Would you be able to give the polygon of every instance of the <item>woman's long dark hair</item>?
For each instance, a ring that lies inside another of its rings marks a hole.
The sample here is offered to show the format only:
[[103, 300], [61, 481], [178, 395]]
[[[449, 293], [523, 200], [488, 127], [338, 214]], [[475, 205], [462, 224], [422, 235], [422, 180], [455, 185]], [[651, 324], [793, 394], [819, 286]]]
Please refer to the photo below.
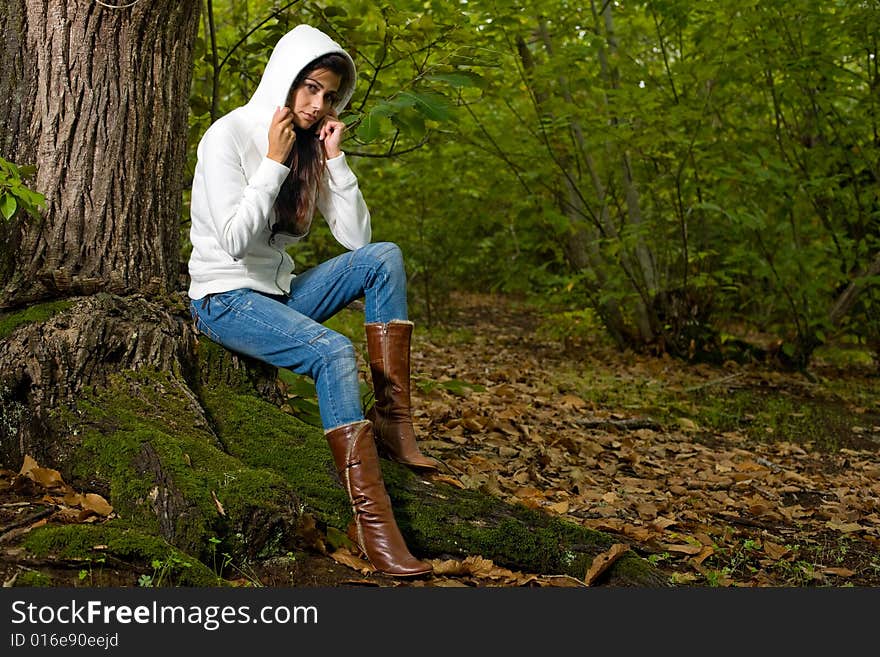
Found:
[[[320, 122], [316, 122], [311, 128], [304, 130], [293, 125], [296, 135], [294, 145], [285, 164], [292, 170], [283, 183], [275, 202], [277, 222], [272, 228], [273, 237], [278, 231], [301, 236], [308, 231], [316, 205], [320, 181], [325, 167], [325, 157], [322, 143], [316, 138]], [[340, 76], [340, 89], [345, 89], [349, 83], [350, 70], [347, 60], [340, 54], [332, 53], [315, 59], [298, 74], [291, 87], [288, 97], [288, 104], [292, 99], [295, 91], [303, 84], [306, 77], [314, 71], [320, 69], [327, 69]]]

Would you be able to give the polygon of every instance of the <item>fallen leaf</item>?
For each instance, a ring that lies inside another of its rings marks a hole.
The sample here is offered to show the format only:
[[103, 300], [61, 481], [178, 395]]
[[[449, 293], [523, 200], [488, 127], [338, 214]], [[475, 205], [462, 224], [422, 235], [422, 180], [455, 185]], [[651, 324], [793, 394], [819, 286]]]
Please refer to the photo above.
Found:
[[700, 552], [696, 556], [691, 559], [692, 562], [699, 565], [707, 558], [715, 553], [714, 547], [708, 546], [704, 546]]
[[684, 544], [664, 544], [661, 546], [663, 550], [671, 552], [684, 553], [684, 554], [693, 555], [699, 554], [703, 549], [702, 544], [691, 544], [688, 543]]
[[225, 517], [226, 515], [224, 508], [222, 504], [219, 500], [215, 492], [212, 489], [211, 494], [214, 502], [219, 514]]
[[857, 523], [849, 523], [832, 520], [825, 523], [831, 529], [839, 531], [843, 533], [853, 533], [866, 529]]
[[765, 554], [772, 559], [777, 560], [782, 559], [791, 552], [787, 547], [776, 544], [770, 541], [765, 540], [763, 543], [763, 550]]
[[466, 486], [457, 478], [452, 476], [441, 474], [436, 474], [432, 476], [432, 480], [436, 481], [440, 481], [454, 486], [462, 489], [466, 489]]
[[47, 489], [59, 488], [65, 486], [62, 476], [57, 470], [39, 467], [34, 467], [27, 472], [26, 476], [32, 479], [37, 483]]
[[113, 508], [101, 495], [94, 493], [87, 493], [83, 498], [81, 503], [84, 510], [92, 511], [97, 514], [104, 517], [108, 516], [113, 512]]
[[568, 513], [570, 507], [570, 503], [566, 500], [564, 500], [559, 502], [552, 504], [547, 507], [548, 508], [556, 513], [561, 514], [559, 515]]
[[32, 470], [37, 467], [39, 467], [37, 462], [29, 455], [25, 455], [23, 460], [23, 464], [18, 474], [25, 476]]
[[584, 578], [585, 584], [589, 586], [616, 561], [629, 550], [629, 545], [618, 543], [613, 545], [606, 551], [596, 556], [593, 560]]
[[364, 574], [368, 574], [375, 571], [372, 565], [367, 561], [353, 554], [345, 548], [341, 548], [330, 554], [330, 555], [336, 562], [362, 572]]

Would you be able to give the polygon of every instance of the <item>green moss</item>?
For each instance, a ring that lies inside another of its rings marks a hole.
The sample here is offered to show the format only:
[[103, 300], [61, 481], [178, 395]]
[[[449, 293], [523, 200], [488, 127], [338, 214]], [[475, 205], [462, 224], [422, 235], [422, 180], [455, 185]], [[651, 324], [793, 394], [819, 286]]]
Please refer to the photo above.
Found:
[[127, 522], [111, 522], [98, 525], [69, 525], [40, 527], [29, 533], [24, 542], [24, 547], [38, 558], [52, 556], [66, 560], [81, 561], [85, 564], [106, 564], [109, 559], [119, 560], [156, 574], [161, 572], [163, 582], [153, 576], [153, 583], [181, 586], [217, 586], [225, 584], [220, 578], [201, 562], [158, 537], [131, 527]]
[[10, 335], [19, 327], [26, 324], [44, 322], [54, 315], [67, 309], [73, 305], [73, 301], [54, 301], [31, 306], [22, 310], [0, 315], [0, 339], [4, 339]]
[[[291, 487], [271, 469], [251, 467], [226, 452], [179, 383], [169, 373], [146, 370], [116, 374], [106, 389], [88, 394], [78, 404], [83, 428], [80, 446], [73, 458], [75, 478], [108, 482], [112, 504], [120, 516], [134, 520], [148, 532], [173, 536], [173, 543], [186, 552], [207, 558], [210, 550], [209, 539], [217, 535], [231, 537], [227, 547], [237, 554], [247, 550], [241, 529], [251, 523], [255, 511], [292, 515], [295, 502]], [[156, 510], [157, 502], [162, 511], [172, 511], [174, 516], [161, 519]], [[225, 515], [219, 514], [215, 497], [222, 504]]]
[[[274, 376], [275, 368], [259, 361], [242, 356], [235, 356], [229, 351], [201, 335], [198, 340], [198, 355], [205, 388], [211, 388], [230, 389], [242, 394], [255, 394], [254, 381], [254, 373], [259, 372], [265, 375]], [[234, 358], [240, 362], [233, 364]]]
[[53, 579], [46, 574], [39, 571], [29, 570], [20, 573], [16, 579], [14, 585], [17, 587], [49, 587], [53, 586]]
[[[463, 490], [435, 482], [432, 497], [441, 500], [438, 504], [425, 499], [408, 483], [416, 475], [396, 464], [383, 462], [383, 472], [391, 494], [396, 519], [414, 552], [420, 554], [448, 554], [462, 556], [478, 554], [502, 566], [517, 569], [527, 566], [531, 572], [546, 574], [568, 574], [582, 579], [592, 561], [588, 553], [595, 554], [606, 550], [615, 542], [610, 536], [524, 506], [507, 504], [497, 498], [471, 490]], [[442, 501], [454, 498], [454, 506]], [[564, 546], [578, 546], [569, 550]]]
[[350, 516], [348, 497], [337, 481], [330, 451], [320, 429], [308, 426], [269, 403], [253, 396], [220, 389], [205, 391], [204, 404], [223, 439], [229, 454], [251, 467], [272, 470], [296, 489], [304, 505], [331, 525], [340, 528], [346, 527]]

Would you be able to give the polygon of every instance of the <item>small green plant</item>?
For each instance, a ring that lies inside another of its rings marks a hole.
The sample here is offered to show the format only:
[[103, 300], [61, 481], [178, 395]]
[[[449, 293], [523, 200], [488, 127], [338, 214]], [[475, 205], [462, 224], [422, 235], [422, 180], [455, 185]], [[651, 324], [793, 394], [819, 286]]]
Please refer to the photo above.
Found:
[[103, 565], [106, 561], [106, 557], [101, 557], [97, 559], [88, 559], [88, 568], [81, 568], [78, 572], [78, 581], [85, 583], [87, 579], [88, 581], [87, 585], [95, 585], [94, 579], [93, 564]]
[[0, 214], [8, 222], [19, 213], [24, 212], [36, 217], [45, 202], [45, 197], [41, 194], [31, 190], [23, 182], [37, 171], [34, 166], [18, 166], [0, 157]]
[[223, 577], [223, 573], [231, 563], [232, 559], [231, 555], [225, 552], [219, 555], [223, 557], [222, 561], [218, 564], [218, 545], [223, 541], [216, 537], [211, 537], [208, 539], [211, 546], [213, 565], [213, 570], [218, 577]]
[[670, 559], [672, 555], [668, 552], [664, 552], [660, 553], [656, 553], [648, 555], [647, 560], [654, 565], [657, 565], [661, 563]]
[[166, 584], [171, 575], [178, 570], [192, 567], [191, 563], [175, 555], [171, 555], [163, 560], [157, 559], [153, 559], [151, 563], [153, 570], [152, 575], [143, 574], [139, 577], [138, 586], [143, 587], [158, 587]]

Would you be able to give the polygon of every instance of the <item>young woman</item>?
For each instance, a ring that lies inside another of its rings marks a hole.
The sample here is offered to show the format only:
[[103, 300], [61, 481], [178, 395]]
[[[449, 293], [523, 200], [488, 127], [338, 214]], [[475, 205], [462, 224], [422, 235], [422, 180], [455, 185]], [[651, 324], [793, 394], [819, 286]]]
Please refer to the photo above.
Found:
[[[396, 524], [382, 477], [374, 436], [391, 458], [421, 470], [436, 470], [437, 462], [421, 453], [413, 430], [410, 410], [409, 351], [413, 324], [408, 320], [405, 275], [401, 253], [395, 243], [371, 243], [371, 217], [356, 180], [340, 147], [345, 126], [337, 117], [355, 92], [356, 72], [352, 58], [325, 33], [301, 24], [278, 41], [252, 99], [213, 123], [200, 141], [191, 198], [191, 256], [189, 262], [191, 311], [198, 330], [231, 350], [310, 376], [315, 381], [321, 419], [338, 473], [350, 497], [354, 514], [348, 533], [377, 570], [396, 577], [430, 573], [431, 565], [411, 555]], [[361, 406], [355, 348], [348, 339], [321, 324], [357, 298], [364, 298], [368, 354], [376, 401], [366, 419]], [[296, 275], [286, 248], [306, 236], [316, 210], [323, 216], [336, 240], [349, 251]]]

